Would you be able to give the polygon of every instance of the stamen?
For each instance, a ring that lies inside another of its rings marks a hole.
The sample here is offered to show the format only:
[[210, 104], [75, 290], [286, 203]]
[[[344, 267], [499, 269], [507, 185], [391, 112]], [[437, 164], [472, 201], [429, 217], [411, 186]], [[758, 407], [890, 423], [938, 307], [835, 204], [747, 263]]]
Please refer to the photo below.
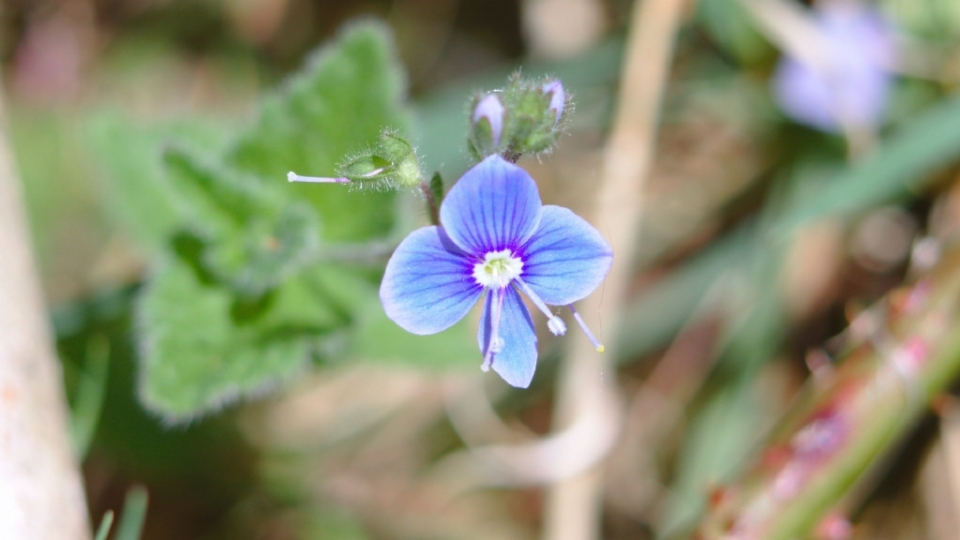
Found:
[[494, 355], [501, 351], [504, 343], [502, 339], [499, 335], [499, 326], [505, 295], [503, 289], [492, 289], [489, 293], [494, 295], [493, 304], [493, 309], [490, 335], [488, 337], [488, 343], [481, 369], [485, 372], [489, 370], [494, 360]]
[[594, 346], [597, 352], [602, 353], [605, 351], [605, 346], [595, 338], [589, 329], [581, 316], [572, 304], [567, 306], [572, 312], [574, 317], [587, 337]]
[[561, 319], [551, 312], [547, 306], [531, 288], [518, 276], [514, 278], [519, 285], [521, 290], [548, 319], [548, 329], [555, 335], [563, 335], [566, 331], [566, 325]]
[[301, 176], [290, 170], [287, 175], [288, 182], [322, 183], [348, 183], [351, 181], [346, 178], [333, 178], [323, 177]]

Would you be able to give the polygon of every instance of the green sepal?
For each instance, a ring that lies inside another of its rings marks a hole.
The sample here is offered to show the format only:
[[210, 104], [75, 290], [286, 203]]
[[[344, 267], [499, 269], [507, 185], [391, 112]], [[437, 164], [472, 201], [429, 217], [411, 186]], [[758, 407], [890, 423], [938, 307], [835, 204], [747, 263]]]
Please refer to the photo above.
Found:
[[323, 218], [322, 236], [325, 240], [345, 242], [381, 237], [389, 232], [394, 224], [393, 202], [395, 195], [391, 190], [369, 189], [361, 191], [345, 189], [338, 185], [288, 184], [283, 181], [290, 170], [304, 175], [327, 176], [336, 171], [343, 158], [365, 145], [376, 144], [385, 127], [407, 130], [411, 123], [410, 113], [404, 102], [406, 81], [387, 27], [378, 22], [364, 21], [349, 25], [339, 33], [337, 39], [311, 55], [305, 68], [263, 101], [257, 120], [237, 138], [227, 152], [225, 161], [239, 169], [253, 173], [266, 182], [281, 184], [286, 193], [310, 203]]
[[[518, 154], [539, 154], [551, 150], [559, 137], [561, 124], [550, 107], [550, 96], [543, 91], [543, 86], [546, 80], [526, 80], [517, 74], [512, 76], [504, 95], [505, 105], [508, 111], [505, 126], [506, 152]], [[565, 114], [570, 107], [564, 107]]]
[[338, 175], [348, 179], [355, 185], [380, 189], [412, 189], [419, 186], [422, 176], [415, 150], [405, 138], [389, 128], [381, 133], [377, 145], [372, 149], [360, 152], [346, 160], [338, 169]]
[[445, 191], [443, 178], [439, 172], [435, 172], [430, 181], [429, 185], [429, 189], [432, 196], [434, 204], [439, 208], [443, 201]]

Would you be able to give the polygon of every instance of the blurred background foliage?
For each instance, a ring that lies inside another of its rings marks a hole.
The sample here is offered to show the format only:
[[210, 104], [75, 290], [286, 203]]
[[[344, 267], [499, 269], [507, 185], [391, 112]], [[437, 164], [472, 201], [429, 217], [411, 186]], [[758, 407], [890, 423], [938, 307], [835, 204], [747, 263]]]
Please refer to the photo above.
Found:
[[[144, 485], [150, 496], [143, 539], [534, 538], [542, 525], [543, 495], [540, 489], [452, 491], [440, 465], [471, 444], [527, 440], [550, 429], [558, 340], [542, 340], [541, 364], [531, 390], [515, 391], [481, 373], [470, 321], [431, 338], [408, 335], [385, 318], [375, 291], [391, 246], [426, 219], [421, 200], [410, 194], [285, 184], [285, 173], [329, 176], [343, 157], [371, 145], [384, 126], [398, 129], [416, 143], [425, 172], [453, 180], [466, 169], [467, 104], [475, 92], [501, 87], [511, 72], [560, 77], [576, 102], [568, 135], [552, 157], [521, 162], [538, 180], [546, 202], [588, 209], [614, 104], [630, 2], [615, 0], [4, 0], [0, 7], [0, 47], [7, 98], [7, 126], [25, 189], [35, 243], [63, 364], [94, 523], [109, 509], [120, 510], [130, 485]], [[651, 538], [690, 528], [716, 486], [735, 477], [807, 379], [812, 350], [839, 351], [836, 339], [857, 313], [905, 281], [928, 236], [948, 243], [960, 217], [960, 98], [960, 5], [954, 0], [883, 0], [874, 4], [896, 30], [899, 53], [882, 109], [873, 123], [818, 131], [778, 106], [774, 83], [790, 24], [765, 21], [736, 0], [690, 2], [668, 82], [629, 305], [619, 332], [600, 326], [606, 340], [618, 342], [618, 382], [628, 414], [606, 473], [603, 507], [604, 538]], [[960, 484], [941, 481], [960, 460], [938, 419], [903, 428], [906, 441], [860, 496], [852, 516], [858, 538], [956, 538], [941, 501], [960, 503]], [[597, 215], [595, 223], [609, 237], [619, 226]]]

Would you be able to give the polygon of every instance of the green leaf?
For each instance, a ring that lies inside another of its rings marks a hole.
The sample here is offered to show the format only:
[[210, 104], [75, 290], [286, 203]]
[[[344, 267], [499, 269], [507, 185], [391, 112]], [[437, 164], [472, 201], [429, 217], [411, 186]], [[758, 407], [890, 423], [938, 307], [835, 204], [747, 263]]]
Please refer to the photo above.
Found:
[[711, 37], [729, 54], [733, 55], [739, 61], [750, 64], [755, 64], [772, 56], [776, 52], [755, 28], [749, 16], [737, 0], [701, 0], [697, 5], [697, 20]]
[[777, 229], [783, 233], [812, 220], [834, 215], [854, 213], [899, 197], [904, 197], [921, 188], [930, 180], [930, 175], [960, 159], [960, 92], [952, 97], [930, 108], [921, 115], [902, 127], [862, 162], [852, 165], [810, 196], [803, 198], [780, 220]]
[[651, 286], [625, 309], [622, 315], [622, 327], [617, 337], [617, 348], [621, 361], [633, 360], [669, 343], [685, 325], [697, 316], [698, 310], [702, 309], [711, 289], [731, 271], [735, 271], [754, 258], [751, 248], [760, 242], [755, 227], [745, 226], [723, 237]]
[[82, 461], [86, 456], [97, 429], [100, 419], [106, 392], [110, 358], [110, 348], [108, 339], [100, 333], [90, 337], [87, 343], [85, 358], [85, 365], [79, 376], [75, 398], [71, 408], [71, 434], [76, 454]]
[[115, 111], [101, 111], [92, 114], [86, 125], [87, 144], [97, 159], [108, 213], [121, 224], [139, 242], [151, 249], [161, 248], [169, 235], [181, 222], [183, 217], [177, 205], [177, 195], [168, 182], [164, 181], [164, 167], [160, 147], [167, 140], [175, 137], [183, 144], [188, 142], [194, 147], [200, 146], [208, 148], [216, 147], [221, 136], [215, 129], [194, 120], [182, 120], [169, 124], [149, 127], [136, 125], [127, 116]]
[[125, 498], [123, 512], [119, 522], [115, 539], [118, 540], [139, 540], [141, 537], [146, 516], [148, 501], [148, 493], [143, 487], [137, 486], [128, 491]]
[[97, 530], [95, 535], [94, 540], [106, 540], [112, 526], [114, 518], [114, 515], [112, 511], [108, 510], [104, 515], [102, 520]]
[[269, 309], [266, 310], [258, 324], [285, 331], [324, 333], [344, 326], [353, 322], [354, 315], [362, 301], [369, 296], [372, 284], [354, 270], [330, 265], [316, 265], [284, 282], [274, 293]]
[[231, 314], [236, 300], [228, 289], [201, 284], [191, 267], [179, 259], [172, 259], [162, 266], [146, 287], [137, 306], [141, 343], [140, 398], [146, 407], [173, 422], [188, 419], [200, 413], [216, 409], [245, 395], [262, 391], [280, 380], [287, 379], [302, 370], [309, 357], [308, 341], [302, 334], [286, 332], [272, 325], [257, 324], [259, 317], [236, 325]]
[[245, 225], [241, 234], [229, 237], [215, 244], [205, 255], [204, 260], [209, 269], [226, 280], [244, 296], [258, 296], [281, 283], [310, 262], [318, 250], [317, 220], [311, 208], [303, 204], [295, 203], [284, 209], [275, 219], [259, 216], [252, 217]]
[[165, 160], [169, 167], [169, 177], [178, 187], [193, 223], [204, 243], [197, 261], [213, 276], [231, 285], [244, 298], [260, 296], [312, 261], [319, 249], [319, 220], [311, 206], [300, 202], [286, 202], [283, 192], [243, 173], [201, 158], [182, 148], [172, 148], [166, 154]]
[[232, 286], [243, 296], [252, 297], [262, 295], [310, 262], [319, 249], [319, 220], [311, 207], [301, 202], [285, 203], [283, 193], [249, 175], [201, 159], [182, 148], [172, 148], [167, 151], [165, 160], [171, 170], [169, 175], [195, 224], [207, 242], [198, 259], [206, 271]]
[[429, 185], [430, 192], [437, 207], [441, 206], [445, 193], [445, 188], [443, 178], [439, 172], [435, 172], [431, 178]]
[[[289, 81], [284, 90], [264, 102], [257, 122], [239, 138], [226, 161], [241, 169], [255, 173], [269, 182], [285, 182], [287, 172], [292, 170], [305, 175], [332, 176], [343, 158], [375, 144], [383, 128], [403, 129], [409, 125], [408, 114], [401, 105], [406, 85], [385, 26], [368, 22], [349, 27], [335, 43], [320, 50], [303, 73]], [[393, 224], [392, 193], [351, 191], [340, 185], [292, 185], [284, 188], [298, 198], [310, 201], [324, 218], [324, 237], [333, 240], [356, 240], [385, 234]]]
[[686, 529], [698, 518], [705, 505], [710, 488], [729, 480], [744, 461], [750, 448], [757, 444], [762, 433], [757, 430], [757, 425], [764, 422], [763, 408], [759, 406], [752, 392], [749, 378], [736, 381], [730, 381], [706, 402], [695, 414], [687, 430], [676, 468], [678, 475], [672, 485], [672, 497], [659, 528], [661, 538], [672, 537], [677, 531]]
[[422, 369], [477, 369], [482, 359], [476, 340], [476, 322], [468, 316], [450, 328], [437, 334], [427, 336], [415, 335], [404, 330], [386, 316], [378, 296], [374, 294], [368, 300], [358, 314], [358, 322], [350, 343], [350, 354], [359, 360], [387, 364], [403, 364]]
[[357, 308], [373, 287], [365, 273], [322, 264], [306, 268], [320, 251], [319, 237], [353, 240], [385, 235], [394, 220], [393, 194], [351, 191], [342, 186], [290, 185], [284, 181], [290, 169], [309, 174], [329, 174], [344, 155], [376, 142], [385, 128], [405, 128], [408, 120], [401, 106], [404, 84], [385, 29], [376, 23], [351, 27], [335, 44], [324, 49], [303, 74], [291, 80], [283, 91], [265, 101], [257, 121], [227, 146], [225, 153], [205, 153], [180, 145], [167, 148], [163, 162], [184, 219], [172, 245], [177, 256], [162, 265], [140, 295], [138, 310], [142, 348], [140, 398], [147, 408], [174, 422], [185, 420], [266, 388], [297, 373], [316, 354], [345, 334], [341, 330], [354, 321]]
[[166, 166], [168, 180], [175, 188], [183, 213], [191, 225], [209, 234], [221, 237], [240, 231], [250, 218], [277, 213], [282, 206], [283, 194], [248, 174], [228, 167], [211, 158], [178, 145], [168, 148], [164, 153], [164, 162]]

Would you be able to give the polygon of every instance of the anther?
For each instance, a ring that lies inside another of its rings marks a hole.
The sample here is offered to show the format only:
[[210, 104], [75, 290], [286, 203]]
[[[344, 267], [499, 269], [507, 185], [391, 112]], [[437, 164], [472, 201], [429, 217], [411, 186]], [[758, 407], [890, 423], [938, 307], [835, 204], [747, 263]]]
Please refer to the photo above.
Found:
[[551, 312], [544, 302], [539, 297], [520, 277], [516, 277], [515, 280], [519, 285], [521, 290], [548, 319], [548, 329], [555, 335], [563, 335], [566, 331], [566, 325], [561, 319]]
[[563, 321], [557, 317], [549, 318], [547, 325], [549, 330], [555, 335], [561, 335], [565, 333], [566, 329], [565, 325]]

